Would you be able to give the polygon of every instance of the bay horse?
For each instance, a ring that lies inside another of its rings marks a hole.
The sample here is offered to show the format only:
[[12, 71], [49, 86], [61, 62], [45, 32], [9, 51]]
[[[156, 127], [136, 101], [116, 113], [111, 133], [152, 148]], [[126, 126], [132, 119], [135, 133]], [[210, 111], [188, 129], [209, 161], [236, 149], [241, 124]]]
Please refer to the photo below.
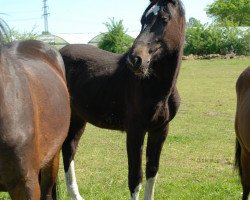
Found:
[[142, 28], [140, 33], [135, 40], [131, 49], [126, 53], [122, 55], [112, 53], [87, 45], [74, 44], [63, 47], [60, 51], [64, 61], [66, 70], [66, 77], [71, 99], [71, 122], [68, 135], [62, 147], [64, 167], [68, 192], [72, 199], [82, 199], [78, 190], [74, 168], [74, 158], [78, 144], [80, 138], [87, 122], [101, 128], [124, 131], [127, 133], [126, 138], [129, 174], [128, 172], [128, 183], [130, 191], [131, 199], [138, 199], [142, 181], [142, 150], [145, 134], [148, 133], [148, 137], [146, 153], [147, 160], [146, 165], [146, 179], [147, 179], [144, 199], [154, 199], [154, 188], [158, 172], [160, 156], [163, 144], [167, 136], [169, 127], [169, 123], [175, 116], [180, 103], [179, 95], [176, 86], [177, 77], [180, 67], [182, 55], [185, 32], [185, 15], [183, 6], [181, 1], [177, 0], [151, 0], [150, 4], [145, 10], [141, 19]]
[[55, 184], [58, 172], [60, 151], [63, 143], [67, 135], [70, 121], [70, 101], [66, 81], [64, 64], [59, 52], [47, 45], [39, 41], [31, 40], [14, 42], [7, 44], [1, 44], [0, 49], [0, 191], [9, 192], [10, 196], [13, 200], [26, 200], [52, 199], [52, 189]]
[[239, 171], [239, 173], [243, 190], [242, 200], [247, 200], [249, 195], [250, 189], [250, 122], [249, 124], [250, 118], [250, 66], [241, 73], [237, 81], [236, 86], [237, 99], [236, 114], [235, 121], [236, 143], [235, 162], [235, 166]]

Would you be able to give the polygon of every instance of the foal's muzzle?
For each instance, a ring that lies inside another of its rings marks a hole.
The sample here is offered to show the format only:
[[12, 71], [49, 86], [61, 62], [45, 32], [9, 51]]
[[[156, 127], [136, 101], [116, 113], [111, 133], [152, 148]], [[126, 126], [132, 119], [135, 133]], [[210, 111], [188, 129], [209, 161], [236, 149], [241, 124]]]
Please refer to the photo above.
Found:
[[144, 60], [141, 56], [130, 54], [127, 57], [127, 63], [132, 72], [137, 76], [141, 77], [144, 78], [142, 77], [146, 77], [148, 76], [149, 68], [149, 63], [151, 62], [147, 61], [145, 63], [145, 58]]
[[129, 54], [127, 58], [127, 62], [130, 66], [132, 69], [132, 70], [136, 70], [135, 71], [139, 69], [139, 68], [142, 64], [142, 58], [140, 56], [136, 56], [132, 54]]

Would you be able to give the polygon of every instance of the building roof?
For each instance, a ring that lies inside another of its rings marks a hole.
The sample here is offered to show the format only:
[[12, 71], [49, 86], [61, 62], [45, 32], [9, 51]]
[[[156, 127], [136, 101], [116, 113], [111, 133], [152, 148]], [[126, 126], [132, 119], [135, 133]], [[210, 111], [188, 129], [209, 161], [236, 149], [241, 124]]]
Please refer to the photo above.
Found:
[[[75, 33], [71, 34], [65, 33], [61, 33], [56, 35], [48, 34], [43, 34], [39, 36], [38, 35], [38, 40], [40, 40], [54, 46], [58, 49], [59, 49], [68, 44], [90, 44], [96, 46], [97, 46], [98, 43], [103, 36], [104, 33], [96, 34], [98, 33]], [[128, 35], [134, 38], [140, 33], [138, 32], [127, 32]]]
[[[62, 38], [66, 41], [71, 44], [87, 44], [91, 43], [92, 44], [98, 42], [100, 38], [101, 38], [104, 33], [75, 33], [71, 34], [67, 33], [61, 33], [56, 35]], [[130, 31], [132, 32], [127, 32], [128, 35], [134, 38], [136, 38], [139, 33], [138, 31]]]
[[98, 34], [95, 33], [78, 33], [70, 34], [66, 33], [62, 33], [60, 34], [56, 34], [60, 37], [67, 41], [68, 43], [73, 44], [89, 44], [87, 43]]
[[70, 44], [67, 41], [60, 37], [55, 35], [49, 34], [43, 34], [39, 36], [38, 37], [37, 39], [49, 44], [56, 47], [58, 49], [59, 49], [68, 44]]
[[100, 33], [100, 34], [91, 39], [88, 43], [89, 44], [94, 46], [98, 46], [98, 44], [101, 40], [104, 35], [104, 33]]

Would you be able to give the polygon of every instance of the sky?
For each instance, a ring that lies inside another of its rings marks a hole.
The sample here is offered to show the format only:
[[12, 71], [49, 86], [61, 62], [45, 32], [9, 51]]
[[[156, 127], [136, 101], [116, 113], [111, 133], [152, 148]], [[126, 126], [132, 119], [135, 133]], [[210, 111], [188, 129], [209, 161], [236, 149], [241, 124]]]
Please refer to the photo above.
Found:
[[[116, 21], [123, 20], [123, 24], [128, 32], [137, 32], [141, 29], [140, 20], [141, 16], [149, 3], [149, 0], [47, 0], [48, 12], [49, 13], [48, 22], [49, 32], [53, 34], [67, 33], [94, 33], [98, 34], [107, 31], [106, 27], [104, 23], [109, 21], [110, 18], [114, 18]], [[36, 33], [40, 33], [44, 30], [43, 9], [43, 0], [0, 0], [0, 17], [6, 21], [10, 27], [22, 33], [25, 32], [29, 32], [32, 30]], [[199, 20], [203, 23], [211, 22], [211, 19], [208, 18], [205, 11], [207, 5], [215, 1], [213, 0], [182, 0], [186, 11], [186, 19], [193, 17]]]

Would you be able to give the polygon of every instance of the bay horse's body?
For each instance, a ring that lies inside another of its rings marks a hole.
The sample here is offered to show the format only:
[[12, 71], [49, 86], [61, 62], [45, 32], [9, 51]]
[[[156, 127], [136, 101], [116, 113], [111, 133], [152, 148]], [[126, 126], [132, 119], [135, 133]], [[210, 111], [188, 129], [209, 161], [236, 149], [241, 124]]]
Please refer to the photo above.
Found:
[[235, 164], [239, 171], [240, 176], [243, 189], [243, 193], [242, 200], [247, 200], [249, 195], [250, 189], [250, 66], [242, 72], [237, 81], [236, 86], [237, 99], [236, 116], [235, 121], [236, 141], [236, 145]]
[[11, 43], [0, 47], [0, 191], [8, 191], [12, 199], [18, 199], [23, 200], [30, 199], [34, 200], [45, 199], [52, 199], [52, 188], [56, 180], [58, 170], [60, 149], [67, 135], [70, 118], [70, 105], [66, 82], [64, 65], [61, 56], [58, 52], [42, 42], [32, 40]]
[[148, 131], [146, 175], [147, 180], [144, 199], [153, 199], [154, 193], [154, 187], [157, 175], [161, 150], [168, 133], [169, 122], [174, 118], [179, 106], [179, 96], [175, 85], [180, 66], [184, 39], [185, 21], [184, 12], [180, 1], [158, 0], [160, 1], [152, 1], [144, 13], [142, 19], [142, 29], [140, 34], [135, 41], [130, 51], [123, 55], [114, 54], [86, 45], [69, 45], [60, 50], [65, 63], [67, 80], [69, 90], [71, 97], [71, 103], [72, 111], [70, 128], [68, 137], [63, 145], [63, 152], [64, 166], [68, 188], [69, 195], [74, 199], [81, 199], [76, 183], [74, 169], [74, 157], [78, 143], [86, 123], [88, 122], [102, 128], [126, 131], [127, 135], [127, 147], [129, 171], [129, 187], [132, 199], [138, 199], [142, 180], [142, 170], [141, 166], [142, 156], [142, 148], [145, 135]]

